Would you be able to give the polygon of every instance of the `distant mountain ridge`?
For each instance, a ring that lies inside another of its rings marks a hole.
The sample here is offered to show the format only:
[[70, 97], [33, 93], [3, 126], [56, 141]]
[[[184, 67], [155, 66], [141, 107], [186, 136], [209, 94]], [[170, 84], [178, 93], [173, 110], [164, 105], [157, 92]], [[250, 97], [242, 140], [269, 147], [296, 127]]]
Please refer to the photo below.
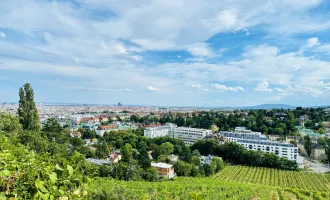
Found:
[[[242, 110], [257, 109], [291, 109], [291, 110], [301, 106], [296, 106], [285, 104], [260, 104], [262, 105], [251, 106], [233, 107], [224, 107], [221, 109], [231, 109], [229, 110], [238, 109]], [[330, 106], [328, 105], [322, 105], [320, 106], [302, 106], [300, 107], [307, 108], [318, 108], [323, 107], [325, 108]]]
[[295, 109], [298, 107], [296, 106], [289, 105], [287, 104], [263, 104], [259, 105], [246, 107], [244, 108], [251, 109], [282, 109], [280, 108], [287, 109]]

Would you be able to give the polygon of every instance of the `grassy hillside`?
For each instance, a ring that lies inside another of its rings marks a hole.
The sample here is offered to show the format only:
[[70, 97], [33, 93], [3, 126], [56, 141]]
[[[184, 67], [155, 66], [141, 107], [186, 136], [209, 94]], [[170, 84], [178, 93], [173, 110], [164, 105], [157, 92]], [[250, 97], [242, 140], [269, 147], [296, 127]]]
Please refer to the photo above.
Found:
[[228, 166], [223, 171], [211, 178], [177, 178], [173, 181], [161, 182], [154, 182], [132, 181], [128, 182], [105, 179], [97, 179], [90, 185], [88, 199], [181, 199], [230, 199], [234, 200], [241, 199], [251, 199], [255, 200], [260, 199], [269, 200], [314, 199], [323, 200], [330, 199], [329, 187], [330, 179], [330, 175], [324, 175], [301, 172], [284, 171], [272, 169], [234, 166]]

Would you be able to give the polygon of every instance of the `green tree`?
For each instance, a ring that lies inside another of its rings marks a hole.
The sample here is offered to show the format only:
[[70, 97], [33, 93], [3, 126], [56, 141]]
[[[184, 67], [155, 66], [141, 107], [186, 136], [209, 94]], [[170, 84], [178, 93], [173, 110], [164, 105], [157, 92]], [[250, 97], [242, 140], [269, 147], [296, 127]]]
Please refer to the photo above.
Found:
[[193, 165], [198, 166], [200, 165], [200, 157], [194, 156], [192, 156], [191, 160], [191, 164], [195, 164]]
[[211, 165], [214, 164], [215, 166], [215, 173], [219, 172], [220, 171], [225, 168], [225, 164], [220, 158], [216, 157], [212, 159], [211, 164]]
[[185, 122], [185, 119], [181, 116], [179, 116], [176, 120], [176, 122], [177, 126], [182, 127], [180, 126], [184, 126]]
[[122, 157], [122, 161], [129, 163], [132, 161], [133, 157], [133, 149], [131, 145], [129, 144], [124, 145], [120, 150], [121, 150]]
[[267, 126], [263, 125], [262, 129], [262, 133], [265, 134], [269, 133], [268, 132], [268, 130]]
[[110, 152], [108, 146], [106, 142], [101, 142], [103, 143], [97, 144], [95, 154], [98, 158], [102, 159], [106, 158], [109, 154]]
[[308, 156], [310, 156], [312, 151], [312, 144], [311, 139], [308, 135], [304, 137], [304, 147], [306, 152]]
[[18, 111], [19, 121], [22, 125], [23, 130], [36, 130], [38, 131], [40, 127], [39, 120], [38, 112], [37, 111], [34, 100], [34, 93], [32, 88], [30, 84], [26, 83], [23, 87], [20, 88], [19, 93], [19, 106]]
[[285, 123], [280, 123], [275, 127], [278, 128], [279, 128], [283, 130], [284, 133], [287, 129], [287, 127]]
[[279, 128], [274, 128], [276, 129], [273, 129], [272, 133], [278, 135], [282, 135], [284, 133], [283, 129]]
[[174, 149], [174, 145], [169, 142], [164, 142], [166, 143], [162, 143], [159, 147], [159, 151], [161, 155], [168, 155], [172, 153]]
[[148, 167], [145, 171], [144, 169], [142, 173], [142, 178], [146, 180], [147, 181], [155, 181], [157, 179], [158, 173], [156, 169], [151, 167], [149, 169]]
[[190, 172], [191, 172], [192, 166], [190, 164], [183, 161], [181, 161], [179, 160], [174, 166], [175, 172], [176, 172], [178, 176], [189, 176]]
[[10, 114], [8, 114], [0, 113], [0, 132], [11, 133], [19, 131], [21, 128], [21, 126], [18, 119], [14, 116]]
[[145, 169], [150, 167], [151, 165], [151, 164], [147, 150], [145, 148], [141, 150], [139, 155], [138, 156], [138, 161], [142, 168], [146, 168]]
[[63, 130], [62, 126], [61, 126], [55, 118], [49, 118], [43, 126], [43, 130], [46, 132], [53, 133], [61, 133]]
[[305, 127], [311, 129], [313, 129], [314, 125], [313, 121], [311, 120], [307, 120], [304, 124]]
[[200, 152], [196, 149], [194, 151], [193, 149], [192, 156], [195, 156], [200, 157], [201, 156]]
[[325, 149], [325, 153], [327, 157], [328, 163], [329, 165], [330, 159], [330, 139], [325, 139], [325, 144], [324, 145]]

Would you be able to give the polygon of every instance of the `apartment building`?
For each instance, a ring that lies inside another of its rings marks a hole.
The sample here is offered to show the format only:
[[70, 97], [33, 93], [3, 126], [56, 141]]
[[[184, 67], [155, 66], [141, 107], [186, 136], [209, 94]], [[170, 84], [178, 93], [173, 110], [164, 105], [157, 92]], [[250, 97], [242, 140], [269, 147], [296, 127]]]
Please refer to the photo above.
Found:
[[173, 137], [179, 139], [183, 140], [185, 144], [190, 145], [191, 145], [197, 141], [200, 140], [204, 139], [207, 135], [211, 135], [212, 133], [212, 131], [211, 130], [203, 129], [192, 128], [184, 127], [178, 127], [176, 128], [175, 128]]
[[230, 142], [235, 142], [241, 145], [247, 149], [250, 150], [259, 150], [268, 153], [273, 153], [281, 157], [285, 157], [289, 160], [293, 160], [297, 162], [300, 168], [303, 164], [303, 158], [299, 155], [298, 148], [296, 145], [287, 143], [272, 141], [266, 136], [258, 132], [254, 132], [240, 128], [239, 129], [235, 129], [235, 132], [221, 131], [219, 133], [220, 136], [222, 136], [226, 137], [227, 141]]
[[167, 136], [173, 137], [174, 133], [174, 129], [176, 128], [176, 125], [171, 123], [167, 123], [166, 125], [162, 126], [154, 126], [145, 128], [144, 132], [144, 136], [149, 137], [147, 138], [151, 138]]

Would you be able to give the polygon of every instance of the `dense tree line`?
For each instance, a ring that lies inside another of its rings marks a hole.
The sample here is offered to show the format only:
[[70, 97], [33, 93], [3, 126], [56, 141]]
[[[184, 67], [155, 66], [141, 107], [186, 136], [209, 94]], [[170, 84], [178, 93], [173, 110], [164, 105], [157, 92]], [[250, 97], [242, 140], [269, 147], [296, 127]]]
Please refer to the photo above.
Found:
[[[208, 112], [204, 111], [197, 113], [187, 114], [189, 113], [170, 113], [157, 117], [151, 114], [143, 117], [140, 117], [136, 115], [131, 115], [131, 121], [147, 124], [154, 123], [159, 123], [163, 124], [168, 122], [177, 124], [178, 126], [182, 126], [198, 128], [210, 129], [211, 125], [216, 125], [221, 130], [232, 130], [236, 127], [243, 126], [253, 131], [261, 132], [266, 134], [287, 135], [291, 135], [296, 134], [297, 131], [295, 127], [303, 122], [306, 128], [312, 129], [324, 135], [324, 127], [321, 123], [317, 126], [314, 124], [329, 120], [329, 116], [324, 113], [323, 108], [304, 108], [298, 107], [293, 110], [280, 109], [264, 110], [237, 110], [232, 112], [226, 111], [212, 111]], [[301, 116], [305, 116], [304, 118], [300, 119]]]

